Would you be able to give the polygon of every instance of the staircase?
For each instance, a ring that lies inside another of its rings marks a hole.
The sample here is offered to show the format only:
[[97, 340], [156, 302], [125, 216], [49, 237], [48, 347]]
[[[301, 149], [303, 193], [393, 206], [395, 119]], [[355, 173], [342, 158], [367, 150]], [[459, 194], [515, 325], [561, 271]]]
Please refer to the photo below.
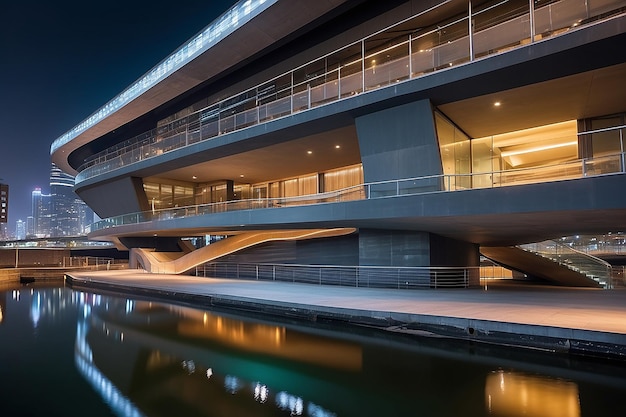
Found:
[[553, 240], [517, 246], [521, 249], [550, 260], [571, 270], [582, 274], [596, 282], [603, 288], [612, 288], [611, 276], [612, 276], [611, 265], [603, 260], [554, 241]]

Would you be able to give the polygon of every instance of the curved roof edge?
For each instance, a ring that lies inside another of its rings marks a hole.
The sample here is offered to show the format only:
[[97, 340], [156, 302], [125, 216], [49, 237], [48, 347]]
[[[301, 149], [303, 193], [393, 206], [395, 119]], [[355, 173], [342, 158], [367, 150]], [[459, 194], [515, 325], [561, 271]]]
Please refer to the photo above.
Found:
[[216, 19], [203, 30], [189, 40], [115, 97], [86, 119], [58, 138], [51, 144], [51, 154], [86, 130], [120, 109], [133, 100], [211, 48], [211, 47], [278, 1], [279, 0], [240, 0]]
[[53, 142], [50, 149], [53, 162], [64, 171], [76, 175], [76, 170], [68, 163], [68, 156], [81, 146], [125, 124], [163, 104], [285, 37], [340, 5], [348, 0], [333, 0], [304, 4], [300, 2], [272, 0], [240, 0], [203, 30], [184, 44], [97, 111]]

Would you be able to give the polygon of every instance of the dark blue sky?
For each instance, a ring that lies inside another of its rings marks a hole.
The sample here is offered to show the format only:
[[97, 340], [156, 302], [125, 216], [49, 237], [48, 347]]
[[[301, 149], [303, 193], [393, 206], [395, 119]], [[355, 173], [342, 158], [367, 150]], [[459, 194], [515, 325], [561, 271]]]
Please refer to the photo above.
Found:
[[14, 1], [2, 3], [0, 32], [0, 181], [10, 185], [9, 230], [14, 230], [15, 221], [30, 216], [30, 197], [33, 187], [40, 186], [46, 193], [49, 188], [50, 146], [53, 141], [99, 108], [210, 23], [237, 1], [233, 0], [182, 0], [158, 1], [136, 0], [96, 2], [60, 1]]

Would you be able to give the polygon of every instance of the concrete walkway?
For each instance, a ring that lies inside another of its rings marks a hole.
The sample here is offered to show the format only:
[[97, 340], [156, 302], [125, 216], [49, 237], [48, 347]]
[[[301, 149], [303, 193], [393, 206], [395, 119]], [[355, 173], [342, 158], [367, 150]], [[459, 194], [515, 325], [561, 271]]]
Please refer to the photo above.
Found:
[[478, 289], [413, 290], [394, 290], [323, 286], [262, 281], [251, 281], [142, 273], [135, 270], [116, 271], [72, 272], [67, 275], [67, 282], [74, 287], [101, 288], [129, 294], [146, 295], [204, 306], [251, 311], [300, 318], [306, 320], [336, 320], [355, 324], [376, 326], [398, 332], [439, 335], [491, 343], [506, 344], [626, 359], [626, 290], [576, 289], [536, 286], [495, 285]]

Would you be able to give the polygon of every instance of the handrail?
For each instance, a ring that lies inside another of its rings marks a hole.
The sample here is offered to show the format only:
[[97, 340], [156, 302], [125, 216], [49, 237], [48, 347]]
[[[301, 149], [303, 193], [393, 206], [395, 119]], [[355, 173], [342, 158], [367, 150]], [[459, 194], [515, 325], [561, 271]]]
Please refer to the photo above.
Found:
[[[558, 168], [562, 165], [540, 167], [530, 172], [528, 168], [517, 170], [452, 175], [446, 174], [366, 183], [330, 192], [290, 197], [278, 197], [258, 198], [211, 203], [131, 213], [104, 219], [90, 226], [92, 232], [111, 227], [155, 221], [242, 210], [263, 209], [368, 199], [383, 198], [456, 191], [469, 189], [490, 188], [523, 184], [626, 173], [625, 154], [623, 153], [594, 159], [583, 159], [576, 161], [580, 168], [578, 175], [572, 176], [570, 171], [566, 171], [566, 176], [545, 177], [546, 168]], [[506, 175], [516, 180], [505, 182], [501, 181], [475, 187], [457, 186], [457, 178], [468, 178], [470, 185], [475, 182], [472, 178], [486, 175], [499, 176], [506, 181]], [[532, 174], [537, 171], [544, 175], [536, 179]], [[514, 176], [521, 171], [524, 175]], [[596, 166], [597, 170], [589, 169]], [[534, 181], [527, 181], [530, 177]]]
[[[394, 24], [382, 30], [300, 66], [249, 89], [212, 104], [191, 114], [172, 120], [168, 123], [125, 141], [128, 145], [118, 148], [119, 144], [94, 155], [78, 168], [77, 183], [109, 171], [183, 147], [228, 133], [346, 98], [356, 94], [415, 78], [475, 59], [473, 54], [461, 57], [443, 65], [435, 62], [448, 53], [443, 49], [452, 47], [450, 43], [437, 44], [427, 51], [411, 51], [411, 43], [431, 33], [427, 30], [417, 36], [410, 33], [405, 41], [398, 41], [389, 48], [399, 48], [409, 42], [408, 52], [397, 58], [371, 67], [365, 64], [367, 57], [364, 44], [375, 35], [390, 30], [396, 26], [436, 9], [447, 2], [440, 4]], [[360, 55], [355, 62], [362, 62], [361, 70], [343, 77], [340, 71], [351, 63], [344, 63], [321, 74], [314, 74], [316, 79], [331, 79], [316, 85], [311, 77], [295, 83], [293, 76], [295, 72], [312, 64], [353, 47], [360, 47]], [[579, 0], [560, 0], [532, 11], [538, 14], [558, 3], [562, 5], [573, 3]], [[504, 23], [515, 24], [519, 16], [476, 31], [474, 37]], [[422, 60], [427, 53], [426, 68], [411, 69], [413, 60]], [[572, 30], [589, 25], [588, 16], [580, 16], [583, 23], [564, 27]], [[486, 53], [498, 53], [505, 45], [490, 45]], [[268, 83], [275, 83], [271, 94], [275, 100], [266, 101]], [[278, 85], [279, 80], [289, 75], [290, 81], [288, 86]], [[383, 80], [368, 72], [375, 68], [379, 74], [388, 74]], [[256, 106], [249, 108], [243, 104], [255, 98]], [[353, 76], [358, 76], [360, 81], [350, 88]], [[212, 112], [207, 121], [203, 123], [203, 114], [208, 111]], [[302, 106], [294, 103], [304, 95]], [[298, 85], [307, 86], [303, 91], [297, 91]], [[245, 101], [231, 102], [245, 95]], [[521, 46], [522, 37], [512, 48]], [[320, 101], [314, 98], [315, 94], [322, 94]], [[620, 0], [612, 3], [615, 7], [621, 5]], [[546, 38], [557, 32], [553, 28]], [[381, 50], [374, 50], [373, 55], [380, 54]], [[467, 37], [462, 37], [452, 40], [456, 42]], [[570, 24], [569, 20], [557, 24]], [[366, 83], [366, 78], [371, 78], [370, 83]], [[243, 107], [239, 112], [235, 107]], [[404, 74], [407, 67], [410, 71]]]
[[520, 248], [534, 253], [538, 255], [551, 260], [559, 264], [582, 274], [597, 282], [605, 288], [612, 288], [612, 266], [607, 262], [597, 257], [588, 254], [558, 242], [551, 240], [521, 245]]
[[321, 285], [333, 285], [370, 288], [410, 289], [427, 288], [466, 288], [480, 286], [480, 267], [414, 267], [392, 266], [352, 266], [330, 265], [276, 264], [266, 264], [211, 262], [196, 268], [196, 276], [209, 276], [219, 278], [228, 278], [305, 283]]

